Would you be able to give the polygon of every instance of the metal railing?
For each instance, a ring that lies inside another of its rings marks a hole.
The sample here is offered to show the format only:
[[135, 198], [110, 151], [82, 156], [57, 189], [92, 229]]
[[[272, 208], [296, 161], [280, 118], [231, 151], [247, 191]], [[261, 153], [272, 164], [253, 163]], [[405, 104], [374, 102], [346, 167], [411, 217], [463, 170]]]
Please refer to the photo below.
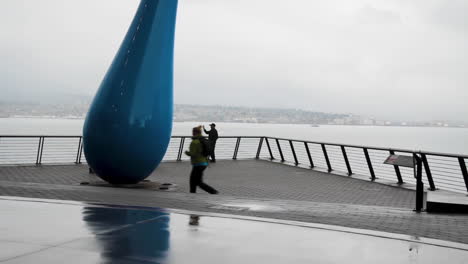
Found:
[[[291, 165], [326, 171], [331, 173], [366, 176], [372, 181], [382, 179], [395, 182], [399, 184], [415, 182], [413, 169], [382, 164], [389, 154], [405, 155], [412, 155], [416, 153], [420, 155], [423, 163], [424, 183], [431, 190], [442, 189], [464, 193], [468, 192], [468, 156], [433, 152], [414, 151], [403, 149], [398, 149], [308, 141], [269, 137], [228, 137], [219, 137], [216, 147], [216, 159], [264, 159]], [[80, 163], [85, 162], [83, 155], [81, 136], [0, 136], [0, 165], [40, 164], [51, 164]], [[188, 147], [191, 141], [191, 137], [185, 136], [172, 136], [164, 161], [184, 161], [189, 159], [183, 153]]]
[[377, 147], [318, 142], [269, 137], [264, 137], [267, 148], [263, 148], [260, 157], [267, 157], [272, 160], [276, 160], [283, 162], [291, 163], [295, 165], [304, 165], [311, 168], [323, 169], [329, 172], [344, 173], [350, 176], [357, 174], [368, 176], [371, 181], [378, 179], [383, 179], [402, 184], [406, 182], [411, 183], [415, 182], [413, 169], [398, 166], [394, 166], [383, 164], [384, 160], [391, 154], [412, 156], [415, 153], [420, 155], [423, 163], [424, 183], [431, 190], [442, 189], [464, 193], [468, 191], [468, 173], [467, 168], [468, 156], [464, 155], [396, 149]]

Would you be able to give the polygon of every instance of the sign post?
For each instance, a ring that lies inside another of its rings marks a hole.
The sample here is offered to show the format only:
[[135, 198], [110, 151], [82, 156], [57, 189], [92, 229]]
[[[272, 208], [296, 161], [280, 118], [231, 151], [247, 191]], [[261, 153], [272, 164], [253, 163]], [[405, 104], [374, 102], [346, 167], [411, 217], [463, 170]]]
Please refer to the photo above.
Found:
[[416, 205], [415, 212], [421, 212], [424, 206], [424, 184], [422, 180], [422, 161], [421, 157], [414, 152], [412, 156], [398, 155], [391, 154], [384, 162], [384, 164], [389, 164], [389, 165], [413, 168], [414, 176], [416, 180]]

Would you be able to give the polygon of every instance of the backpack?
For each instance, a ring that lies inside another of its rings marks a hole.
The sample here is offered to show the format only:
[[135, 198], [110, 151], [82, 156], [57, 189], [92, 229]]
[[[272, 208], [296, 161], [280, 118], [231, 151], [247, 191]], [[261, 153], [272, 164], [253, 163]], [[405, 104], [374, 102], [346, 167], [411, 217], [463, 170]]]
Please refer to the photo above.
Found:
[[200, 137], [199, 140], [201, 144], [202, 148], [202, 154], [205, 158], [206, 157], [211, 155], [211, 145], [207, 139], [203, 137]]

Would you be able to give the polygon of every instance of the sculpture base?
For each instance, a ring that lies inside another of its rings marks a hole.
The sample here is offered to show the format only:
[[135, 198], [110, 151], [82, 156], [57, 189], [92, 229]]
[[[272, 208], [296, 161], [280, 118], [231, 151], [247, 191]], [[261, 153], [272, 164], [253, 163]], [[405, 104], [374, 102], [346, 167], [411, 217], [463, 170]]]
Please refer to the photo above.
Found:
[[177, 190], [177, 185], [172, 183], [164, 183], [156, 182], [148, 180], [145, 180], [135, 184], [111, 184], [101, 180], [95, 180], [91, 181], [82, 182], [79, 184], [83, 186], [104, 187], [118, 188], [137, 189], [141, 189], [157, 191], [173, 191]]

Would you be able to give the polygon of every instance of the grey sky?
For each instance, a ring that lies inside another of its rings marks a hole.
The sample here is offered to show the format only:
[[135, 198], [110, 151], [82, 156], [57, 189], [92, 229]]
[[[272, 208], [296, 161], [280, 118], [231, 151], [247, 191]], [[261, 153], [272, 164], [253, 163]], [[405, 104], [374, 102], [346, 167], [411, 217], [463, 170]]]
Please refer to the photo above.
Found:
[[[428, 120], [435, 119], [468, 120], [468, 15], [468, 0], [329, 0], [325, 1], [303, 0], [180, 0], [176, 34], [175, 65], [175, 103], [192, 103], [246, 106], [298, 108], [330, 112], [350, 112], [387, 118]], [[128, 27], [139, 1], [135, 0], [1, 0], [0, 6], [0, 89], [5, 98], [21, 95], [34, 97], [42, 93], [94, 94]]]

